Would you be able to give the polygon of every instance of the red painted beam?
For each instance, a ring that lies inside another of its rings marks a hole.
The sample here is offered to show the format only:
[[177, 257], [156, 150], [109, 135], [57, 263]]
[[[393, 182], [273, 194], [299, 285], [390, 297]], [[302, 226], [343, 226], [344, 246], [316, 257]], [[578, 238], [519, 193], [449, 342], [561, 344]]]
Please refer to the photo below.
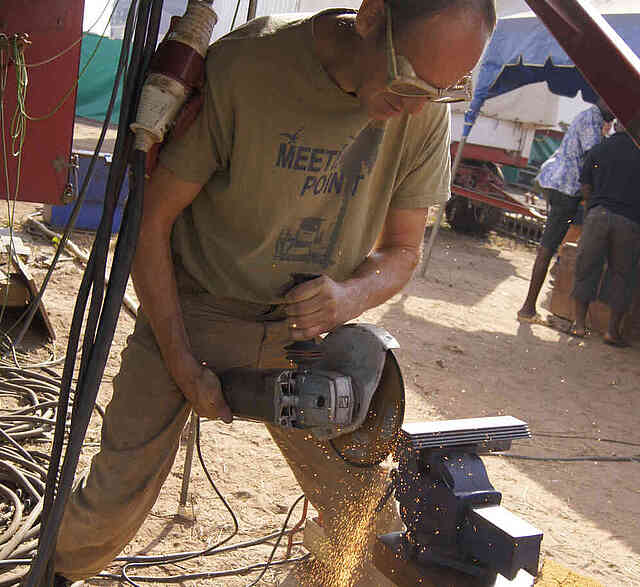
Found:
[[525, 0], [547, 27], [593, 88], [599, 94], [640, 146], [640, 60], [597, 11], [584, 0]]
[[[500, 148], [466, 143], [463, 149], [463, 157], [466, 159], [472, 159], [520, 167], [526, 167], [528, 163], [528, 158], [520, 156], [519, 152], [513, 153]], [[454, 158], [459, 144], [458, 140], [451, 143], [451, 150], [452, 158]]]
[[534, 217], [536, 216], [525, 206], [515, 201], [509, 201], [483, 193], [472, 190], [453, 184], [451, 188], [452, 193], [474, 200], [482, 202], [498, 208], [504, 209], [512, 212]]

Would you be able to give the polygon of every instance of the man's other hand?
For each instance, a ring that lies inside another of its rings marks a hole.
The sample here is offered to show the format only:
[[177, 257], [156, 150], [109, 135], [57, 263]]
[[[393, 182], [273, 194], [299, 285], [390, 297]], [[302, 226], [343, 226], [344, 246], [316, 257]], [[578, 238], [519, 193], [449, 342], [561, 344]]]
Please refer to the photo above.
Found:
[[358, 301], [353, 299], [347, 286], [336, 281], [324, 275], [294, 287], [285, 297], [286, 309], [291, 337], [295, 340], [307, 340], [331, 330], [362, 313], [357, 311]]
[[179, 383], [179, 386], [186, 399], [191, 403], [194, 410], [200, 417], [204, 417], [210, 419], [220, 419], [226, 423], [231, 423], [233, 418], [231, 411], [223, 396], [222, 392], [220, 379], [210, 368], [205, 365], [200, 365], [200, 370], [186, 381]]

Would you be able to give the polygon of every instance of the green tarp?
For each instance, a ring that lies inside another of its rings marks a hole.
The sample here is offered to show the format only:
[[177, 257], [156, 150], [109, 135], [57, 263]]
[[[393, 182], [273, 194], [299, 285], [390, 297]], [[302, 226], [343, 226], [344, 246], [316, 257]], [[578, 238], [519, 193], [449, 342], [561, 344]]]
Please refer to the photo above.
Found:
[[543, 132], [536, 132], [532, 145], [530, 157], [528, 162], [529, 170], [525, 171], [517, 167], [505, 165], [501, 166], [504, 178], [507, 183], [530, 185], [533, 175], [533, 171], [541, 166], [556, 150], [561, 142], [560, 138], [546, 134]]
[[560, 144], [561, 139], [556, 137], [541, 133], [536, 133], [532, 146], [529, 161], [531, 165], [539, 166], [551, 156], [556, 151]]
[[[83, 117], [99, 121], [104, 121], [115, 80], [115, 75], [123, 41], [86, 33], [83, 37], [81, 48], [80, 73], [90, 59], [91, 61], [79, 80], [76, 104], [76, 116]], [[121, 100], [121, 84], [111, 118], [111, 123], [118, 123]]]

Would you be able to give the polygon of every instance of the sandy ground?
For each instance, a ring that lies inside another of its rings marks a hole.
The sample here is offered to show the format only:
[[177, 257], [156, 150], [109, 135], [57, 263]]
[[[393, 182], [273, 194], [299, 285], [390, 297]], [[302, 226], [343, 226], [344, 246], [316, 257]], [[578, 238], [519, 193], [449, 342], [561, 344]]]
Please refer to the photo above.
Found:
[[[613, 349], [602, 344], [598, 336], [579, 341], [549, 327], [521, 325], [514, 318], [526, 290], [534, 251], [505, 239], [484, 241], [442, 231], [425, 280], [417, 275], [403, 292], [384, 305], [363, 315], [361, 320], [382, 325], [398, 338], [402, 348], [397, 353], [407, 385], [407, 421], [473, 417], [506, 414], [528, 421], [534, 438], [516, 443], [511, 452], [539, 457], [637, 454], [640, 441], [637, 427], [640, 399], [636, 385], [640, 371], [638, 348]], [[503, 504], [544, 531], [543, 556], [548, 556], [609, 586], [640, 584], [639, 474], [638, 463], [523, 461], [488, 456], [484, 460], [494, 486], [503, 492]], [[239, 518], [242, 539], [253, 539], [278, 529], [300, 491], [278, 452], [261, 425], [238, 422], [228, 426], [213, 421], [202, 424], [202, 453], [217, 485]], [[232, 527], [228, 514], [207, 482], [199, 465], [194, 465], [187, 511], [193, 520], [177, 518], [183, 458], [183, 450], [150, 517], [127, 549], [127, 553], [163, 553], [200, 549], [224, 536]], [[56, 349], [63, 354], [75, 293], [83, 270], [73, 261], [60, 263], [45, 297], [46, 308], [57, 333]], [[182, 566], [200, 572], [238, 567], [266, 559], [269, 547], [198, 559]], [[123, 310], [98, 401], [105, 406], [111, 394], [109, 380], [117, 371], [120, 351], [134, 320]], [[53, 249], [45, 240], [24, 235], [33, 250], [29, 267], [37, 281], [44, 273], [44, 263]], [[95, 451], [99, 422], [95, 420], [89, 432], [84, 462]], [[249, 578], [199, 580], [196, 584], [245, 585]], [[268, 571], [264, 584], [277, 584], [285, 571]], [[90, 245], [91, 234], [77, 232], [72, 239], [80, 245]], [[598, 441], [597, 438], [633, 442], [635, 446]], [[175, 568], [163, 567], [157, 574], [182, 572]]]
[[[512, 453], [537, 457], [637, 455], [640, 451], [639, 413], [640, 344], [627, 350], [604, 346], [597, 335], [581, 340], [545, 326], [519, 324], [514, 317], [525, 295], [535, 250], [493, 235], [483, 240], [442, 230], [425, 278], [416, 275], [401, 294], [361, 317], [361, 321], [383, 325], [402, 345], [397, 354], [405, 379], [407, 395], [406, 422], [509, 414], [528, 422], [534, 438], [513, 444]], [[483, 458], [493, 485], [503, 493], [503, 505], [544, 531], [542, 554], [608, 586], [640, 585], [640, 470], [638, 462], [569, 462], [517, 460], [495, 456]], [[228, 425], [206, 421], [202, 425], [202, 454], [213, 479], [237, 516], [241, 531], [235, 541], [254, 539], [279, 529], [300, 490], [262, 425], [239, 422]], [[227, 535], [232, 529], [232, 520], [196, 462], [193, 467], [186, 517], [177, 516], [184, 455], [184, 445], [159, 499], [141, 530], [126, 549], [126, 553], [169, 553], [204, 549]], [[59, 264], [45, 296], [46, 307], [57, 334], [56, 351], [63, 354], [82, 267], [71, 260]], [[155, 575], [219, 571], [266, 561], [272, 546], [265, 545], [152, 569]], [[110, 379], [117, 373], [120, 352], [133, 325], [133, 317], [122, 311], [98, 400], [103, 407], [111, 395]], [[53, 249], [48, 240], [21, 232], [32, 251], [28, 267], [38, 283]], [[251, 583], [257, 574], [203, 580], [183, 584], [240, 586]], [[92, 421], [82, 462], [85, 466], [99, 437], [99, 418]], [[289, 571], [285, 567], [268, 571], [261, 584], [278, 585]], [[77, 231], [72, 238], [80, 246], [91, 247], [92, 234]], [[18, 210], [17, 221], [35, 207], [23, 204]], [[541, 297], [543, 312], [550, 291], [547, 283]], [[292, 517], [292, 523], [300, 518], [299, 507]], [[98, 580], [95, 585], [117, 584]], [[294, 553], [306, 552], [297, 546]]]

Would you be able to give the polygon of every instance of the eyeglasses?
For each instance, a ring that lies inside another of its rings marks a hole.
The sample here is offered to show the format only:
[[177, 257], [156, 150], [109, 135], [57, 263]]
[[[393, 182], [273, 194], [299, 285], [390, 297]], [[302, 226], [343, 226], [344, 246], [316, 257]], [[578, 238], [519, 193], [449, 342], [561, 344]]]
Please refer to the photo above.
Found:
[[403, 97], [424, 98], [434, 102], [451, 102], [468, 101], [472, 99], [473, 92], [471, 75], [467, 75], [453, 85], [447, 88], [437, 88], [429, 84], [417, 76], [410, 62], [403, 56], [396, 53], [393, 43], [391, 10], [389, 5], [385, 3], [386, 13], [386, 50], [388, 74], [388, 79], [386, 90]]

